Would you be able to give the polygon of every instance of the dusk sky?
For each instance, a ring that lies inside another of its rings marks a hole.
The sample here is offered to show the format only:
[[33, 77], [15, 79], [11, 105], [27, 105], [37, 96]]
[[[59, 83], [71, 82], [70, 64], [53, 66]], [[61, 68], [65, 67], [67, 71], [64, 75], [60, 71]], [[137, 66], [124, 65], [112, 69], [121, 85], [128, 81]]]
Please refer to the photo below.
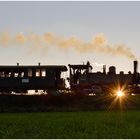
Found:
[[[99, 2], [92, 1], [88, 2], [81, 1], [83, 2], [68, 2], [64, 1], [60, 2], [51, 2], [47, 1], [39, 2], [26, 2], [28, 1], [20, 2], [2, 2], [1, 0], [0, 5], [0, 65], [15, 65], [18, 61], [21, 65], [32, 64], [38, 64], [39, 61], [42, 65], [59, 64], [80, 64], [89, 60], [93, 67], [93, 71], [102, 71], [102, 67], [97, 67], [93, 64], [96, 62], [107, 65], [107, 70], [108, 72], [108, 67], [112, 65], [116, 66], [117, 72], [124, 70], [126, 74], [129, 70], [133, 71], [133, 60], [136, 59], [140, 62], [140, 53], [139, 49], [140, 45], [140, 2], [123, 2], [119, 1], [115, 2]], [[71, 38], [74, 38], [74, 44], [72, 47]], [[47, 41], [43, 38], [47, 35]], [[119, 50], [120, 47], [123, 50]], [[140, 72], [140, 69], [137, 70]], [[88, 47], [92, 47], [92, 49]]]

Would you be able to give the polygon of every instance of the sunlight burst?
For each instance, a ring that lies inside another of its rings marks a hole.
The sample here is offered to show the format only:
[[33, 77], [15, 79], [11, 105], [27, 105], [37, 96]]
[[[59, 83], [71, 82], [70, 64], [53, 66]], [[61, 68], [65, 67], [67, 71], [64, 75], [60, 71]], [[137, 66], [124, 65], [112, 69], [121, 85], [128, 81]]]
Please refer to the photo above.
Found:
[[120, 97], [124, 96], [124, 92], [120, 90], [118, 91], [117, 92], [117, 96]]

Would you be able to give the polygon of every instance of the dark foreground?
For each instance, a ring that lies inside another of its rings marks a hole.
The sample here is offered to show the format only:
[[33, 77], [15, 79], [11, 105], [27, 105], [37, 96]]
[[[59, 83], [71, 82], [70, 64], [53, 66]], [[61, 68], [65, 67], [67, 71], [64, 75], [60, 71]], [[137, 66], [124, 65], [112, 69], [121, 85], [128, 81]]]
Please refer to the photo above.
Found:
[[140, 111], [95, 111], [91, 112], [58, 112], [26, 113], [1, 113], [0, 116], [0, 139], [5, 138], [3, 139], [11, 138], [9, 139], [16, 138], [22, 139], [27, 138], [33, 138], [31, 139], [42, 138], [48, 139], [55, 138], [66, 138], [72, 139], [75, 138], [79, 138], [81, 139], [86, 138], [90, 139], [90, 138], [94, 139], [99, 138], [104, 138], [106, 139], [111, 138], [115, 139], [116, 138], [120, 138], [124, 139], [125, 138], [136, 139], [136, 138], [140, 139]]
[[0, 112], [55, 112], [53, 111], [61, 112], [65, 111], [69, 112], [74, 111], [86, 111], [105, 110], [129, 110], [133, 110], [131, 109], [140, 110], [140, 95], [134, 95], [136, 96], [129, 95], [119, 98], [115, 96], [101, 96], [103, 95], [97, 96], [92, 96], [72, 95], [63, 95], [59, 96], [41, 95], [31, 95], [33, 96], [25, 95], [0, 95]]

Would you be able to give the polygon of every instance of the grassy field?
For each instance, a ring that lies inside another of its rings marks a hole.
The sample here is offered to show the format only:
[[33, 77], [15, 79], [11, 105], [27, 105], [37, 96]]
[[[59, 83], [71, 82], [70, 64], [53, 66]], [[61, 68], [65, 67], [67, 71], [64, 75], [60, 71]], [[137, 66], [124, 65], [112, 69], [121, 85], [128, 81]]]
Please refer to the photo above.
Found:
[[31, 139], [40, 138], [71, 138], [69, 139], [76, 138], [93, 138], [91, 139], [100, 138], [140, 138], [140, 111], [95, 111], [91, 112], [59, 112], [25, 113], [1, 113], [0, 116], [0, 138], [21, 138], [19, 139], [26, 138], [33, 138]]

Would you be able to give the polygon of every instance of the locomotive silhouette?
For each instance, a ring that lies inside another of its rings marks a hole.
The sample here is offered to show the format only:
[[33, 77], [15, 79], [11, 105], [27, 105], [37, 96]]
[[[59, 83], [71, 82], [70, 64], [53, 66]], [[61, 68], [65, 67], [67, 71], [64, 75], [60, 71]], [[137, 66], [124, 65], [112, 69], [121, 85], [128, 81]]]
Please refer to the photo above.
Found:
[[[10, 94], [14, 92], [17, 93], [27, 93], [29, 89], [30, 90], [43, 90], [43, 92], [47, 92], [48, 94], [52, 94], [54, 91], [60, 94], [62, 93], [57, 91], [67, 91], [67, 90], [71, 92], [84, 94], [89, 95], [90, 93], [97, 94], [108, 94], [112, 92], [113, 90], [111, 89], [124, 89], [128, 91], [126, 92], [130, 94], [132, 93], [139, 94], [140, 92], [140, 86], [139, 88], [140, 80], [140, 75], [137, 71], [138, 63], [138, 61], [133, 61], [134, 65], [134, 69], [133, 73], [129, 71], [128, 74], [124, 74], [123, 70], [118, 74], [116, 74], [116, 70], [115, 66], [110, 66], [108, 72], [106, 72], [106, 67], [107, 66], [103, 65], [103, 71], [101, 72], [95, 72], [97, 73], [92, 72], [92, 67], [88, 61], [87, 64], [73, 65], [69, 64], [67, 69], [67, 66], [63, 65], [40, 65], [40, 63], [37, 65], [19, 65], [19, 63], [16, 63], [18, 64], [14, 66], [6, 65], [1, 65], [0, 68], [0, 93], [3, 94]], [[64, 78], [62, 75], [63, 72], [68, 72], [68, 68], [69, 68], [69, 76]], [[66, 86], [66, 81], [68, 80], [70, 86], [68, 89]]]

